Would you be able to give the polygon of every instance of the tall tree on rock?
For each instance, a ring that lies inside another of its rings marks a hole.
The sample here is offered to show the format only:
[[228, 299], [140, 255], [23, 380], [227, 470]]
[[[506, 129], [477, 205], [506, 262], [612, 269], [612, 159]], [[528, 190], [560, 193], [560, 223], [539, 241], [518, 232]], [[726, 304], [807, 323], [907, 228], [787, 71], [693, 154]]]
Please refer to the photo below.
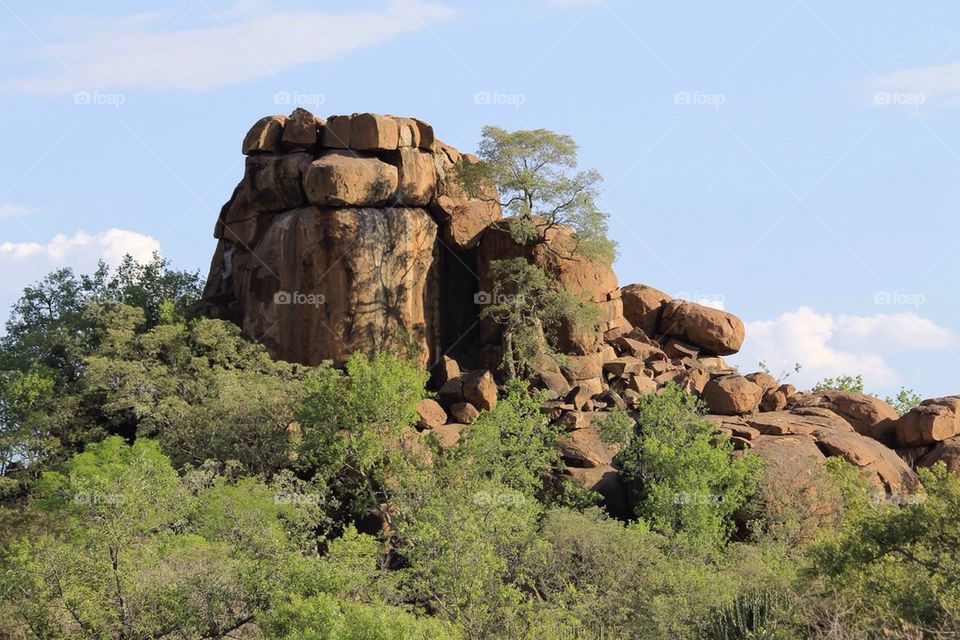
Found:
[[[465, 190], [473, 198], [490, 199], [491, 184], [496, 186], [496, 198], [507, 216], [506, 228], [515, 243], [522, 247], [537, 246], [563, 258], [585, 258], [609, 266], [616, 257], [616, 245], [607, 236], [608, 215], [598, 208], [595, 201], [602, 177], [595, 171], [578, 169], [577, 145], [572, 137], [543, 129], [509, 131], [493, 126], [485, 126], [479, 148], [479, 161], [463, 161], [458, 167], [458, 175]], [[522, 258], [490, 262], [490, 271], [493, 276], [492, 304], [483, 309], [482, 317], [497, 322], [503, 329], [503, 369], [509, 378], [531, 374], [531, 360], [542, 353], [558, 359], [557, 336], [562, 326], [575, 332], [596, 330], [600, 315], [596, 305], [559, 285], [554, 274]]]
[[510, 231], [519, 243], [545, 242], [548, 233], [562, 226], [572, 227], [575, 242], [572, 251], [609, 264], [616, 258], [616, 244], [607, 237], [609, 215], [600, 211], [595, 202], [602, 178], [595, 170], [578, 170], [578, 145], [571, 136], [543, 129], [508, 131], [496, 126], [484, 126], [479, 147], [480, 162], [464, 162], [458, 167], [461, 181], [471, 197], [484, 198], [484, 184], [496, 184], [501, 207], [510, 217]]

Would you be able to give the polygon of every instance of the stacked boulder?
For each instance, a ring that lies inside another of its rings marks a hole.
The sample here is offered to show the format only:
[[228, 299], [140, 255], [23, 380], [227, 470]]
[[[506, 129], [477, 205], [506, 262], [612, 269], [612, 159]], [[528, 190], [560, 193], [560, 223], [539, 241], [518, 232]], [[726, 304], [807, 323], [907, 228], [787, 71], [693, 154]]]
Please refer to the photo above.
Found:
[[707, 419], [741, 450], [750, 450], [768, 461], [765, 473], [769, 485], [789, 479], [794, 489], [807, 491], [828, 457], [839, 456], [853, 464], [884, 494], [908, 491], [917, 481], [908, 461], [924, 466], [941, 460], [960, 473], [960, 396], [929, 400], [902, 417], [881, 400], [855, 393], [800, 393], [763, 372], [742, 375], [722, 359], [739, 351], [745, 336], [744, 322], [730, 313], [672, 297], [652, 287], [636, 283], [621, 288], [611, 268], [574, 252], [570, 228], [546, 226], [543, 243], [517, 244], [502, 219], [494, 185], [469, 195], [459, 181], [458, 165], [477, 161], [436, 139], [431, 125], [417, 119], [364, 113], [320, 119], [300, 108], [289, 116], [269, 116], [258, 121], [243, 140], [246, 173], [220, 213], [214, 234], [218, 241], [204, 295], [213, 315], [232, 320], [279, 359], [313, 365], [329, 360], [340, 366], [351, 353], [397, 348], [416, 353], [431, 370], [434, 397], [419, 405], [419, 432], [433, 434], [443, 448], [454, 446], [463, 430], [497, 402], [499, 365], [502, 359], [502, 328], [479, 314], [497, 287], [493, 266], [496, 261], [521, 257], [544, 271], [555, 282], [598, 306], [602, 321], [595, 331], [561, 326], [558, 345], [564, 358], [539, 357], [532, 364], [534, 384], [548, 392], [543, 411], [566, 431], [560, 450], [568, 474], [604, 494], [616, 512], [627, 510], [614, 461], [617, 450], [600, 438], [600, 424], [614, 408], [630, 412], [642, 398], [674, 382], [702, 399], [710, 411]]
[[312, 365], [328, 359], [340, 364], [354, 351], [368, 352], [397, 345], [414, 349], [425, 363], [434, 361], [445, 347], [444, 336], [455, 332], [454, 322], [466, 323], [475, 312], [456, 300], [444, 302], [443, 291], [475, 288], [457, 281], [471, 270], [447, 266], [465, 260], [454, 255], [474, 249], [483, 230], [501, 215], [496, 198], [470, 198], [459, 188], [454, 168], [461, 159], [471, 160], [436, 139], [431, 126], [419, 120], [366, 113], [320, 119], [300, 108], [289, 116], [269, 116], [258, 121], [244, 138], [245, 175], [218, 217], [214, 236], [219, 240], [204, 295], [215, 315], [237, 322], [249, 336], [264, 343], [275, 357]]

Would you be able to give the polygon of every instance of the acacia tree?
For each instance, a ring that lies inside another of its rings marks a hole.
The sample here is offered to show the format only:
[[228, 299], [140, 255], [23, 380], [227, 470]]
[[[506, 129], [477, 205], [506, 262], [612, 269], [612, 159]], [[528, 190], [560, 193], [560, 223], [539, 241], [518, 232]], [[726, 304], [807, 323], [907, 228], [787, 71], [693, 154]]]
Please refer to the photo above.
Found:
[[[598, 208], [595, 201], [602, 177], [595, 171], [578, 169], [577, 145], [571, 136], [543, 129], [508, 131], [496, 126], [485, 126], [479, 148], [479, 159], [465, 159], [458, 164], [458, 176], [464, 189], [471, 197], [497, 201], [508, 216], [506, 228], [516, 243], [525, 247], [537, 245], [562, 258], [587, 258], [609, 265], [616, 258], [615, 244], [607, 236], [608, 215]], [[530, 374], [530, 364], [536, 356], [543, 354], [557, 358], [558, 329], [567, 329], [571, 335], [598, 328], [599, 308], [558, 284], [555, 278], [542, 267], [523, 258], [493, 261], [490, 266], [493, 283], [493, 304], [483, 311], [483, 317], [497, 322], [503, 329], [503, 368], [509, 378]]]
[[489, 184], [494, 184], [500, 205], [510, 217], [510, 230], [515, 239], [522, 244], [546, 241], [548, 234], [562, 226], [572, 226], [574, 243], [570, 251], [610, 264], [615, 259], [615, 244], [607, 236], [608, 214], [600, 211], [595, 201], [602, 178], [595, 170], [578, 170], [578, 145], [571, 136], [544, 129], [509, 131], [493, 126], [484, 126], [479, 147], [479, 162], [462, 161], [458, 168], [462, 183], [472, 197], [491, 199]]

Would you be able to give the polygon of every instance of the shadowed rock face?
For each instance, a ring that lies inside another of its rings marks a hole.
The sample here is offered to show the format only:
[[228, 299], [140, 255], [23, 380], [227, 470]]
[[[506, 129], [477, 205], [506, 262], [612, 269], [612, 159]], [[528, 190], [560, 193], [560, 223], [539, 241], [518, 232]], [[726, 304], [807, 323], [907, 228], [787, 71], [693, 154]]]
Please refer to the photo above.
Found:
[[482, 339], [476, 293], [495, 288], [488, 278], [490, 262], [525, 255], [563, 285], [602, 306], [603, 326], [591, 335], [566, 337], [566, 347], [582, 355], [600, 350], [605, 332], [630, 330], [623, 316], [617, 280], [610, 268], [580, 257], [561, 257], [544, 249], [548, 247], [569, 254], [570, 229], [553, 229], [547, 246], [520, 247], [496, 226], [502, 215], [492, 184], [475, 198], [466, 193], [458, 178], [458, 164], [478, 161], [435, 139], [431, 126], [419, 120], [372, 114], [332, 116], [326, 122], [299, 108], [289, 116], [269, 116], [258, 121], [243, 140], [246, 174], [217, 220], [215, 235], [219, 240], [204, 295], [215, 316], [233, 320], [250, 337], [264, 343], [274, 357], [310, 365], [329, 360], [341, 365], [354, 350], [369, 353], [388, 348], [419, 354], [422, 363], [431, 365], [449, 353], [469, 363], [497, 367], [496, 349], [481, 357], [481, 346], [498, 341], [496, 326]]
[[366, 114], [332, 117], [328, 123], [299, 108], [290, 117], [270, 116], [258, 121], [244, 139], [243, 152], [247, 154], [245, 176], [220, 214], [214, 234], [219, 240], [204, 295], [216, 316], [235, 321], [250, 338], [263, 342], [274, 357], [310, 365], [329, 359], [340, 365], [353, 351], [370, 352], [390, 348], [418, 354], [422, 363], [430, 364], [451, 348], [476, 351], [476, 245], [487, 226], [501, 215], [495, 192], [479, 201], [470, 198], [452, 182], [456, 162], [474, 160], [435, 140], [430, 126], [418, 120]]

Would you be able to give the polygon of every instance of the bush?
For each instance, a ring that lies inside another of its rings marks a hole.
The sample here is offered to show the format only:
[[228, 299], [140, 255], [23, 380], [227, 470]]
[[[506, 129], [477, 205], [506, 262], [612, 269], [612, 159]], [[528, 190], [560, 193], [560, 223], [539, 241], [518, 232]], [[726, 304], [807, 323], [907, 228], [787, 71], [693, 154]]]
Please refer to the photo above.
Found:
[[741, 508], [757, 487], [761, 467], [759, 459], [751, 455], [733, 456], [730, 442], [701, 417], [703, 410], [702, 402], [671, 383], [659, 394], [650, 394], [642, 398], [636, 413], [636, 433], [629, 435], [623, 449], [615, 458], [615, 463], [634, 494], [637, 514], [655, 530], [666, 534], [679, 534], [693, 543], [715, 549], [724, 546], [734, 529], [733, 514]]

